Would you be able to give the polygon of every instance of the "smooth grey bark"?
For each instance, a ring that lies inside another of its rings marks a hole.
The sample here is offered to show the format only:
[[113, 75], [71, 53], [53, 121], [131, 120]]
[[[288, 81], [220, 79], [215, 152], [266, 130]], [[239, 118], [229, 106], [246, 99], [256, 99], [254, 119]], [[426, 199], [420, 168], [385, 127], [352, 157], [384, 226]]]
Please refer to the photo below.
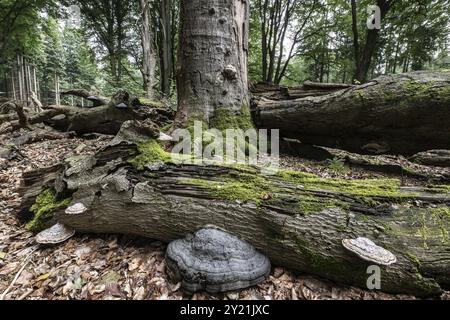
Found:
[[[357, 153], [394, 154], [412, 155], [418, 152], [435, 149], [448, 149], [450, 145], [450, 136], [448, 132], [450, 125], [450, 72], [415, 72], [396, 75], [382, 76], [364, 85], [356, 86], [319, 96], [313, 95], [299, 99], [276, 101], [263, 98], [254, 100], [256, 125], [261, 128], [275, 129], [279, 127], [282, 136], [301, 140], [305, 143], [342, 149]], [[271, 93], [272, 96], [280, 96], [275, 93]], [[296, 92], [298, 97], [302, 92]]]
[[180, 15], [181, 23], [178, 68], [178, 105], [177, 124], [185, 125], [190, 115], [208, 122], [213, 117], [216, 110], [223, 108], [234, 111], [239, 111], [244, 106], [249, 104], [247, 73], [248, 18], [249, 10], [247, 0], [183, 0], [181, 4], [181, 11]]

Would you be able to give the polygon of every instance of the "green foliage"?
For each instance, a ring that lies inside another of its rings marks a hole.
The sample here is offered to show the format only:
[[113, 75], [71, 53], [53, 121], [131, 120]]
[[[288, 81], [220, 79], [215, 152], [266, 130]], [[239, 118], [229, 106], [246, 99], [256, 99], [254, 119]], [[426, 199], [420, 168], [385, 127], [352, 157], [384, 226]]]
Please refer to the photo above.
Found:
[[53, 212], [58, 209], [65, 207], [69, 205], [72, 199], [67, 199], [59, 201], [56, 196], [55, 192], [53, 190], [47, 189], [40, 194], [37, 198], [34, 205], [32, 206], [30, 210], [34, 215], [33, 219], [25, 226], [27, 230], [34, 233], [39, 232], [46, 228], [48, 223], [53, 217]]
[[345, 159], [339, 158], [336, 157], [336, 158], [327, 161], [328, 163], [328, 168], [332, 171], [336, 173], [344, 174], [349, 172], [351, 170], [350, 169], [346, 164], [346, 163]]

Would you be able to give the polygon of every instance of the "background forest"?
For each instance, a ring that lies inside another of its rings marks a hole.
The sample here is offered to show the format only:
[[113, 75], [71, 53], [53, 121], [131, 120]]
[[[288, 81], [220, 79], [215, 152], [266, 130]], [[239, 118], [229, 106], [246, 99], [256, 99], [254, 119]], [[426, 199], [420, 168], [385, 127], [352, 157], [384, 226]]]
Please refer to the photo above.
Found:
[[[176, 71], [179, 6], [178, 0], [102, 0], [96, 1], [0, 0], [0, 90], [2, 95], [25, 95], [32, 89], [44, 104], [65, 104], [85, 106], [88, 102], [77, 98], [63, 97], [61, 102], [55, 93], [69, 88], [83, 88], [109, 96], [119, 88], [125, 88], [134, 94], [176, 101], [175, 78]], [[306, 80], [343, 83], [364, 82], [381, 74], [425, 70], [450, 68], [450, 0], [422, 0], [418, 1], [376, 0], [382, 12], [382, 30], [367, 30], [366, 23], [368, 17], [367, 8], [374, 1], [358, 0], [251, 0], [251, 12], [249, 50], [249, 77], [252, 83], [263, 81], [277, 84], [296, 85]]]

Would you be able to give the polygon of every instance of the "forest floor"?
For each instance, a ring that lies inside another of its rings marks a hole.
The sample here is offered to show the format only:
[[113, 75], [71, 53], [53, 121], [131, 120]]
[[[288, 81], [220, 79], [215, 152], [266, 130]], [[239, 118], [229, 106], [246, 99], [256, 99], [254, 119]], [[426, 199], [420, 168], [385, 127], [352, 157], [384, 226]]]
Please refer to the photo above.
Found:
[[[391, 295], [343, 286], [307, 275], [295, 274], [278, 266], [274, 268], [269, 278], [259, 286], [238, 292], [214, 295], [199, 293], [192, 296], [183, 295], [179, 284], [170, 283], [165, 274], [165, 244], [147, 239], [126, 236], [110, 235], [78, 235], [62, 245], [54, 247], [41, 247], [35, 243], [33, 234], [26, 231], [15, 218], [14, 213], [21, 200], [17, 190], [20, 183], [22, 173], [28, 170], [52, 165], [71, 155], [82, 153], [93, 153], [107, 143], [108, 139], [100, 138], [92, 140], [76, 138], [41, 142], [20, 147], [20, 152], [15, 159], [8, 161], [0, 159], [0, 299], [77, 299], [89, 300], [94, 299], [144, 300], [151, 299], [187, 299], [272, 300], [363, 299], [386, 299], [391, 300], [414, 299], [414, 297], [399, 295]], [[290, 157], [282, 157], [282, 165], [318, 174], [323, 177], [340, 177], [348, 179], [356, 179], [381, 176], [367, 171], [350, 169], [337, 162], [322, 163]], [[13, 138], [11, 135], [0, 137], [2, 144]], [[446, 293], [441, 298], [450, 300], [450, 293]]]

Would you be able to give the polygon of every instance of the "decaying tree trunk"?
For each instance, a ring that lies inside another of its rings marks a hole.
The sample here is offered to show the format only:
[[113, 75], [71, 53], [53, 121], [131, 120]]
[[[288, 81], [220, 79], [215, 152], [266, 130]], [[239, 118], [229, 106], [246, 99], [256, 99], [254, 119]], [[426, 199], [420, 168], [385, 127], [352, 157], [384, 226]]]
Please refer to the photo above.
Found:
[[316, 96], [313, 92], [310, 96], [298, 99], [277, 101], [262, 97], [254, 100], [256, 122], [258, 127], [273, 129], [280, 128], [282, 136], [298, 139], [305, 143], [337, 148], [359, 153], [371, 153], [380, 154], [385, 153], [411, 155], [423, 151], [435, 149], [448, 149], [450, 145], [450, 136], [447, 131], [450, 126], [450, 72], [416, 72], [407, 74], [383, 76], [363, 85], [350, 87], [327, 94]]
[[193, 0], [181, 2], [180, 52], [178, 60], [179, 65], [178, 80], [178, 103], [177, 126], [181, 127], [194, 118], [209, 123], [219, 109], [238, 114], [243, 107], [249, 105], [247, 77], [247, 56], [249, 4], [247, 0], [230, 0], [220, 1]]
[[62, 95], [71, 95], [83, 98], [87, 100], [92, 102], [94, 107], [103, 106], [101, 105], [106, 105], [110, 102], [107, 98], [101, 97], [95, 92], [89, 92], [88, 90], [82, 89], [69, 89], [71, 90], [66, 90], [59, 93]]
[[[367, 269], [371, 264], [346, 251], [341, 240], [361, 236], [370, 238], [396, 255], [399, 262], [389, 267], [381, 267], [382, 291], [427, 296], [439, 294], [443, 288], [450, 288], [450, 258], [449, 245], [450, 217], [448, 210], [450, 195], [444, 187], [431, 189], [407, 188], [394, 191], [386, 184], [387, 194], [379, 194], [375, 191], [380, 181], [366, 182], [358, 186], [358, 182], [326, 180], [314, 181], [315, 177], [283, 171], [269, 176], [261, 174], [257, 168], [208, 165], [203, 166], [164, 164], [154, 159], [145, 170], [139, 171], [129, 164], [127, 159], [135, 157], [139, 153], [135, 142], [147, 138], [139, 132], [125, 126], [109, 146], [93, 156], [80, 156], [67, 159], [64, 165], [24, 175], [22, 212], [26, 212], [39, 192], [46, 188], [53, 188], [63, 197], [72, 196], [72, 203], [83, 203], [89, 210], [81, 215], [68, 215], [61, 210], [56, 213], [56, 220], [85, 233], [113, 233], [139, 235], [167, 242], [180, 238], [207, 225], [214, 224], [244, 239], [269, 256], [274, 265], [286, 266], [296, 271], [309, 273], [340, 282], [365, 288], [368, 277]], [[424, 207], [411, 207], [415, 201], [420, 201]], [[357, 190], [351, 189], [352, 182]]]
[[[44, 123], [61, 131], [74, 132], [79, 135], [93, 133], [112, 135], [117, 134], [120, 128], [125, 121], [132, 120], [143, 120], [148, 118], [162, 126], [166, 125], [173, 120], [174, 116], [173, 111], [156, 102], [141, 101], [137, 98], [130, 97], [128, 93], [124, 91], [118, 91], [107, 104], [88, 109], [65, 106], [49, 106], [48, 109], [40, 113], [29, 116], [28, 123], [31, 124]], [[23, 127], [23, 119], [15, 115], [5, 115], [0, 117], [0, 133], [4, 133], [14, 131]]]

